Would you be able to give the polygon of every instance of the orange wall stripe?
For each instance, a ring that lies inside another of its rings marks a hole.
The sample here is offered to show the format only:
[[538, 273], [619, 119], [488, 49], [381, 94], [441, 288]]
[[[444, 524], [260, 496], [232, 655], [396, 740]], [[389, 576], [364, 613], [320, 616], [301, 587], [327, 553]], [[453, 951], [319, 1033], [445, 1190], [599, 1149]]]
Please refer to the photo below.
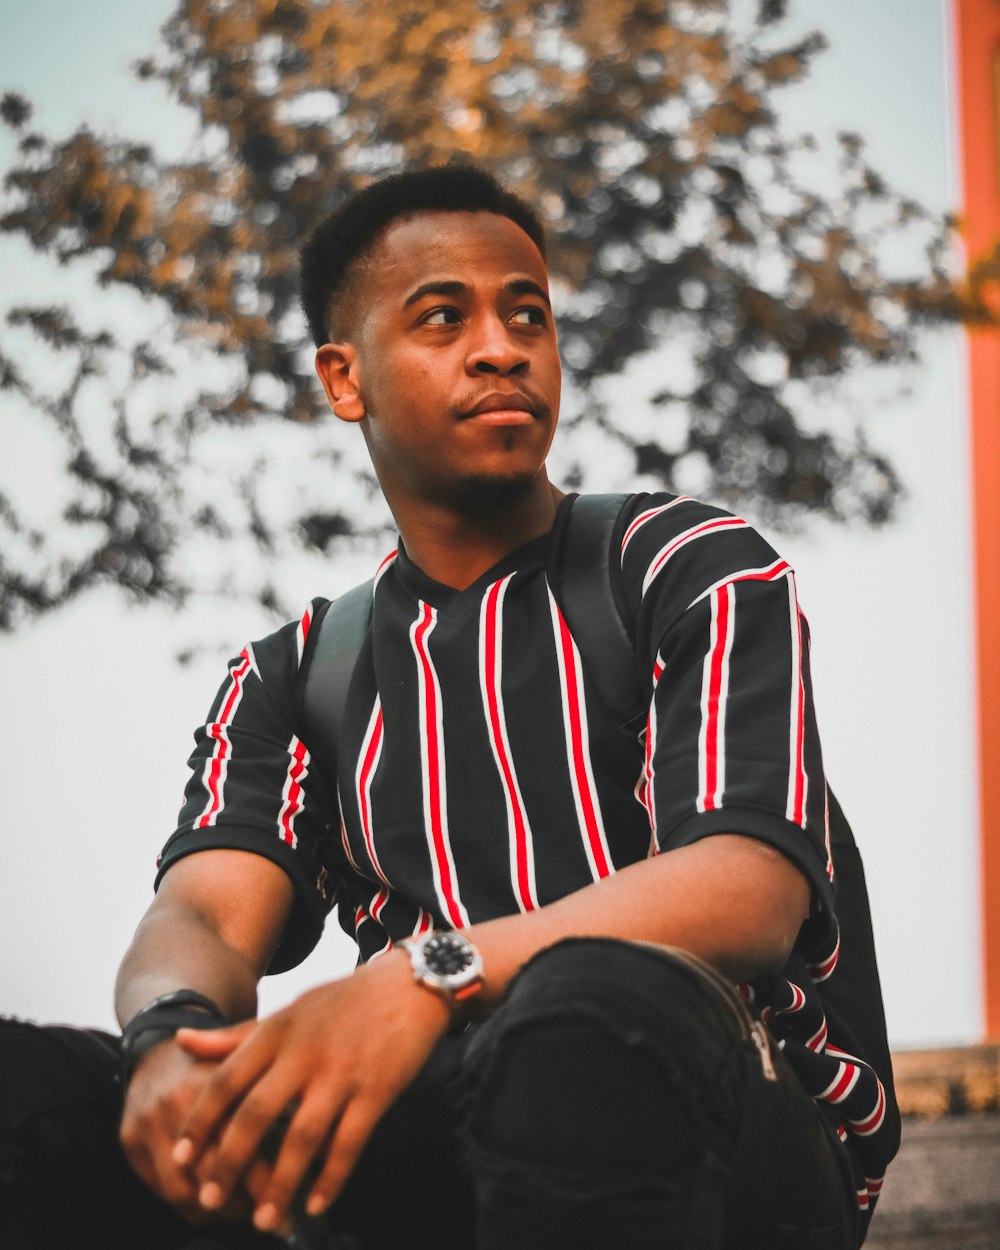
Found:
[[[969, 332], [971, 428], [971, 466], [980, 765], [982, 917], [986, 1032], [989, 1039], [1000, 1039], [1000, 330], [974, 329]], [[1000, 238], [1000, 0], [954, 0], [959, 125], [963, 165], [963, 232], [970, 262], [988, 256]]]

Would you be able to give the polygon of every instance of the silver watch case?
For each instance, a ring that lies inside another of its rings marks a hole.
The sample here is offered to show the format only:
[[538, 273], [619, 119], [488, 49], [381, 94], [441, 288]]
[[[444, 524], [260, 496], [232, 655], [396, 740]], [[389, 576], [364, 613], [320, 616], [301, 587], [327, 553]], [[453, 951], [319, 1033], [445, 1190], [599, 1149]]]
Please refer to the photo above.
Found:
[[405, 940], [415, 979], [420, 983], [440, 994], [454, 1004], [477, 990], [483, 979], [483, 962], [478, 950], [470, 941], [459, 933], [445, 930], [429, 932], [417, 938]]

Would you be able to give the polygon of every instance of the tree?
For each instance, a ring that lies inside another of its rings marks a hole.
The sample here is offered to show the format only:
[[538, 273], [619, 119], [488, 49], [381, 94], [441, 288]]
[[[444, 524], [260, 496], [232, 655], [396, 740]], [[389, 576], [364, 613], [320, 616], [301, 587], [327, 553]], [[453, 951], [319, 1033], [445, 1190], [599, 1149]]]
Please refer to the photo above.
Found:
[[[30, 104], [8, 93], [0, 111], [20, 137], [18, 164], [7, 174], [8, 207], [0, 226], [67, 264], [91, 263], [100, 285], [137, 294], [169, 315], [153, 334], [122, 325], [87, 327], [70, 307], [17, 307], [6, 317], [5, 344], [29, 335], [62, 363], [59, 384], [47, 390], [17, 365], [18, 353], [0, 346], [0, 384], [62, 443], [63, 521], [59, 535], [45, 533], [9, 488], [1, 496], [0, 626], [54, 607], [106, 579], [137, 595], [175, 597], [223, 587], [287, 612], [279, 580], [284, 559], [295, 547], [329, 557], [385, 529], [360, 439], [334, 441], [326, 424], [296, 301], [296, 248], [319, 216], [368, 179], [401, 164], [469, 157], [493, 169], [538, 205], [548, 227], [571, 405], [559, 476], [572, 487], [605, 482], [610, 462], [627, 478], [655, 488], [701, 475], [704, 494], [772, 518], [811, 510], [878, 523], [890, 518], [901, 487], [891, 466], [849, 430], [812, 430], [802, 418], [802, 386], [823, 386], [860, 362], [893, 363], [913, 358], [916, 325], [961, 311], [947, 271], [948, 223], [893, 191], [867, 163], [860, 139], [842, 136], [840, 186], [832, 196], [811, 190], [800, 169], [811, 141], [784, 137], [775, 109], [780, 87], [806, 74], [823, 40], [781, 41], [782, 0], [761, 0], [743, 23], [724, 0], [454, 0], [447, 6], [422, 0], [183, 0], [163, 29], [165, 53], [136, 66], [200, 117], [200, 151], [184, 163], [164, 163], [151, 149], [81, 129], [62, 141], [32, 133]], [[879, 256], [881, 240], [903, 229], [923, 238], [924, 259], [911, 274], [889, 273]], [[631, 399], [627, 407], [607, 403], [609, 382], [626, 372]], [[192, 558], [215, 551], [214, 568]], [[278, 497], [289, 475], [300, 485]]]

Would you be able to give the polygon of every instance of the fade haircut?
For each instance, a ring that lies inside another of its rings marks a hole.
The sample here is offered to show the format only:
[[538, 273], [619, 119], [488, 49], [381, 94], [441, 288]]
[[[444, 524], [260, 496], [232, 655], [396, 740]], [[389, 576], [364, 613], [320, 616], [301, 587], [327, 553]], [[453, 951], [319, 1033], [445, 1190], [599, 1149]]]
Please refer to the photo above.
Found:
[[345, 306], [348, 280], [356, 266], [368, 259], [377, 240], [394, 221], [427, 212], [490, 212], [510, 219], [533, 240], [545, 258], [544, 229], [530, 205], [476, 165], [455, 165], [403, 172], [375, 181], [348, 199], [318, 225], [304, 245], [300, 253], [301, 301], [315, 345], [344, 339], [350, 315]]

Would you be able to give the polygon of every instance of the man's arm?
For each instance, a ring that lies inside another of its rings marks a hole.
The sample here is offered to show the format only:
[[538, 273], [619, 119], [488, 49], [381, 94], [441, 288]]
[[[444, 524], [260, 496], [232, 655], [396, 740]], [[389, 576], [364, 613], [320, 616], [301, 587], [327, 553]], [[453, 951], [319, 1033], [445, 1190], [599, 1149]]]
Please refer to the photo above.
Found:
[[[257, 1151], [266, 1127], [291, 1107], [296, 1108], [277, 1163], [261, 1194], [254, 1217], [260, 1228], [277, 1228], [286, 1221], [289, 1204], [314, 1156], [322, 1168], [310, 1189], [309, 1210], [320, 1211], [336, 1198], [379, 1117], [413, 1078], [450, 1021], [445, 1003], [414, 982], [407, 953], [396, 949], [341, 981], [315, 989], [253, 1029], [181, 1032], [179, 1041], [190, 1054], [226, 1060], [205, 1084], [184, 1124], [175, 1159], [197, 1166], [203, 1203], [210, 1208], [224, 1204]], [[481, 998], [488, 1009], [498, 1002], [519, 968], [535, 953], [567, 936], [603, 936], [675, 945], [703, 958], [737, 981], [783, 964], [809, 907], [809, 886], [797, 868], [776, 850], [749, 837], [717, 835], [631, 866], [539, 910], [480, 923], [467, 931], [484, 958], [485, 982]], [[218, 1139], [211, 1156], [201, 1153]]]
[[[155, 998], [176, 989], [193, 989], [211, 998], [226, 1017], [238, 1022], [256, 1014], [256, 986], [275, 949], [291, 907], [292, 887], [283, 871], [258, 855], [222, 849], [199, 852], [176, 863], [164, 878], [155, 899], [144, 916], [119, 971], [116, 988], [116, 1012], [122, 1026]], [[191, 1216], [198, 1211], [196, 1183], [190, 1172], [174, 1163], [172, 1152], [180, 1123], [217, 1064], [194, 1059], [169, 1039], [153, 1048], [140, 1058], [126, 1092], [121, 1132], [124, 1148], [134, 1168], [153, 1189]]]

